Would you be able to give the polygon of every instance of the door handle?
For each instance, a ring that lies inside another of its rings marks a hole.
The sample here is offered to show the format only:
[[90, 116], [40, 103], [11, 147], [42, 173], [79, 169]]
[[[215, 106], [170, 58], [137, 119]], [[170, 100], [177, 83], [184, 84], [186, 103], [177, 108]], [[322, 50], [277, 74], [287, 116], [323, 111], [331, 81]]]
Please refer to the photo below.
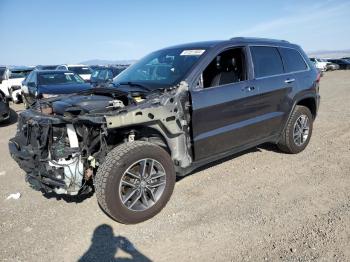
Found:
[[294, 77], [293, 79], [286, 79], [284, 82], [288, 84], [291, 83], [295, 82], [295, 81]]
[[243, 87], [242, 90], [243, 91], [250, 92], [255, 90], [255, 87], [253, 86], [245, 86], [247, 87]]

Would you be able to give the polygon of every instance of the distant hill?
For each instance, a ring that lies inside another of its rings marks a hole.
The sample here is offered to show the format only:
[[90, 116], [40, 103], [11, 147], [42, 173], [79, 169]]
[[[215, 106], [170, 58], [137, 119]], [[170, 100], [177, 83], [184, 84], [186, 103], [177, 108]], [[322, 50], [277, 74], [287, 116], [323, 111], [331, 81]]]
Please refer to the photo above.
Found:
[[81, 62], [78, 64], [93, 65], [101, 65], [118, 64], [132, 64], [136, 62], [138, 60], [109, 60], [95, 59], [91, 59], [93, 60], [89, 60]]
[[323, 50], [307, 52], [307, 54], [311, 57], [328, 58], [335, 58], [350, 57], [350, 49], [346, 49], [344, 50]]

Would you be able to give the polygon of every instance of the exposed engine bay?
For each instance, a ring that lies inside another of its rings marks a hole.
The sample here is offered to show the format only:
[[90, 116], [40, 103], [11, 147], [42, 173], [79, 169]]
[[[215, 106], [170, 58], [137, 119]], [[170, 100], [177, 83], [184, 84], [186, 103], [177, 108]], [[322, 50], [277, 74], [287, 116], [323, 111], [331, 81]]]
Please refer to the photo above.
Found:
[[103, 162], [106, 156], [113, 148], [122, 143], [138, 140], [150, 141], [162, 147], [169, 152], [178, 170], [188, 167], [192, 161], [192, 157], [190, 133], [190, 119], [188, 91], [188, 84], [183, 82], [172, 88], [158, 92], [140, 93], [124, 92], [115, 88], [111, 89], [97, 88], [83, 92], [78, 94], [38, 101], [32, 108], [21, 113], [18, 119], [18, 127], [16, 136], [10, 140], [9, 147], [12, 156], [26, 173], [26, 179], [33, 188], [46, 192], [53, 192], [60, 194], [76, 195], [90, 192], [94, 182], [94, 177], [98, 168]]

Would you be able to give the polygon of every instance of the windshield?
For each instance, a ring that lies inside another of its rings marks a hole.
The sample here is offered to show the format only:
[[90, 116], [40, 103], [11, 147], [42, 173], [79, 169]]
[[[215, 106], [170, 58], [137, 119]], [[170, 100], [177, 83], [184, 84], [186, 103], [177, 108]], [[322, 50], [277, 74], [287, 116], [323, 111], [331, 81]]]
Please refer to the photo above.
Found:
[[84, 80], [78, 75], [74, 73], [68, 72], [56, 72], [54, 73], [50, 73], [38, 74], [38, 83], [41, 85], [47, 85], [66, 84], [77, 84], [84, 83]]
[[68, 67], [68, 70], [76, 73], [77, 74], [91, 74], [91, 69], [89, 67], [85, 67], [71, 66], [73, 67]]
[[55, 70], [57, 67], [57, 65], [47, 65], [45, 66], [38, 66], [38, 69], [43, 70]]
[[129, 82], [141, 84], [153, 89], [172, 86], [178, 84], [184, 77], [205, 51], [205, 49], [192, 49], [190, 50], [182, 48], [178, 48], [174, 49], [167, 49], [154, 52], [148, 55], [119, 74], [114, 80], [114, 84], [117, 85], [123, 83]]
[[33, 70], [24, 70], [22, 71], [11, 71], [10, 74], [9, 78], [11, 79], [20, 78], [26, 78], [26, 76]]
[[91, 77], [91, 81], [103, 81], [114, 78], [113, 77], [111, 69], [98, 69], [93, 71]]

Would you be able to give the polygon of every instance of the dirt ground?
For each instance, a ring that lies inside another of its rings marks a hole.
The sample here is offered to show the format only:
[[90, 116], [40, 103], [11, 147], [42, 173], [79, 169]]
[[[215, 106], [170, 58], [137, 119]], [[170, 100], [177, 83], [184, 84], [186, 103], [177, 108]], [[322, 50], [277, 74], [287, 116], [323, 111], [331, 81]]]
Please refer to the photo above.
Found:
[[[215, 164], [184, 178], [176, 183], [174, 194], [162, 212], [152, 219], [137, 225], [124, 225], [114, 222], [101, 211], [94, 196], [79, 202], [71, 202], [67, 199], [46, 198], [39, 192], [33, 191], [25, 182], [23, 173], [9, 155], [7, 145], [8, 139], [14, 135], [16, 129], [15, 118], [12, 124], [0, 127], [0, 261], [82, 261], [180, 261], [350, 261], [350, 71], [327, 72], [321, 81], [321, 107], [315, 123], [313, 136], [307, 150], [297, 155], [282, 154], [272, 145], [263, 145]], [[5, 200], [8, 195], [17, 192], [22, 194], [19, 200]], [[13, 106], [18, 113], [23, 106]]]

